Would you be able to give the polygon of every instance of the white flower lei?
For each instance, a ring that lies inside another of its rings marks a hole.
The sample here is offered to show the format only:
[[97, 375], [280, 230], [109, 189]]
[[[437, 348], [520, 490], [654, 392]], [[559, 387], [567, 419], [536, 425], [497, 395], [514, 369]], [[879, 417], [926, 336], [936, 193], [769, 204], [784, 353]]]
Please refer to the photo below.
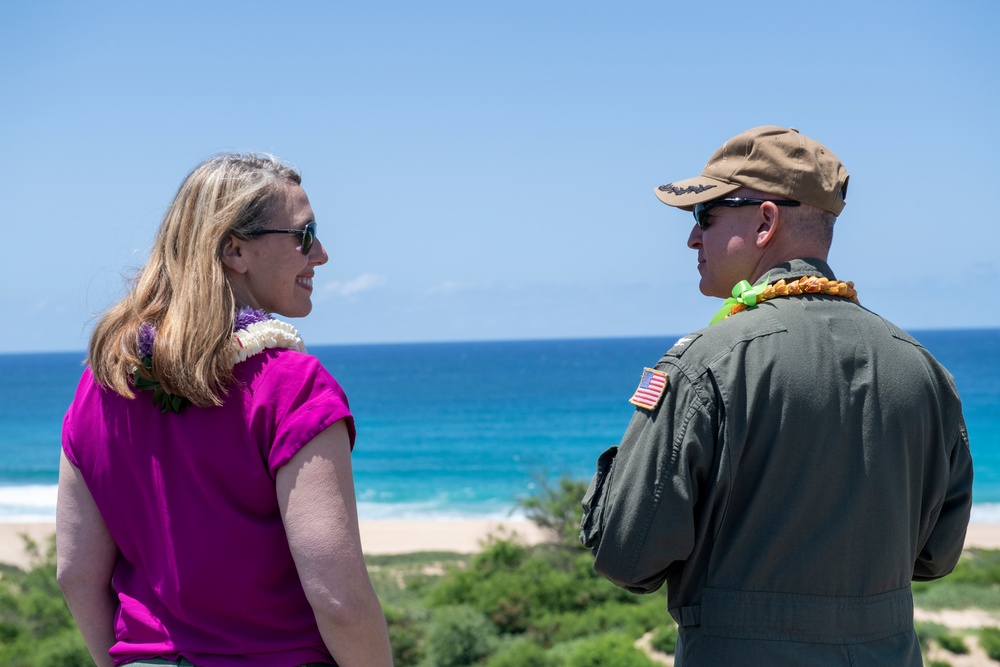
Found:
[[284, 348], [306, 353], [306, 348], [295, 327], [285, 322], [273, 319], [269, 319], [251, 324], [244, 329], [236, 331], [232, 336], [231, 347], [232, 351], [231, 362], [234, 366], [250, 357], [270, 348]]

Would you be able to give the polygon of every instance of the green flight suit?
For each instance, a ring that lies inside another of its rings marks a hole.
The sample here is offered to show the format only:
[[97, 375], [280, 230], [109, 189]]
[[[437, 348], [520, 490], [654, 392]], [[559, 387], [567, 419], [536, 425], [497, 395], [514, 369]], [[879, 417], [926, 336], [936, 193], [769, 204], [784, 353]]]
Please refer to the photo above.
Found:
[[[922, 663], [914, 629], [910, 581], [943, 577], [953, 569], [961, 553], [971, 508], [972, 464], [960, 400], [951, 376], [913, 337], [849, 299], [823, 295], [777, 297], [679, 340], [656, 365], [668, 378], [656, 407], [637, 409], [620, 445], [603, 453], [585, 499], [581, 538], [595, 552], [595, 569], [620, 586], [641, 594], [656, 591], [666, 580], [669, 611], [680, 627], [676, 666], [839, 665], [918, 666]], [[770, 271], [769, 282], [811, 275], [835, 278], [825, 262], [816, 259], [787, 262]]]

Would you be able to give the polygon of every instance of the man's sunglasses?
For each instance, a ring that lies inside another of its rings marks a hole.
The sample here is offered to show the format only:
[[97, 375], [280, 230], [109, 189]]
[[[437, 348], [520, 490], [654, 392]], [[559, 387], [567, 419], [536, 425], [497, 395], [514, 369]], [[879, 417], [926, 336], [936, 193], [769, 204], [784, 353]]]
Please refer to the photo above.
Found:
[[312, 245], [316, 237], [317, 223], [313, 221], [306, 224], [303, 229], [266, 229], [254, 231], [249, 234], [251, 238], [262, 235], [279, 233], [286, 234], [297, 234], [302, 236], [302, 242], [299, 249], [303, 255], [308, 255]]
[[752, 205], [758, 205], [766, 202], [770, 202], [780, 206], [800, 206], [800, 202], [792, 200], [786, 200], [758, 199], [737, 197], [739, 198], [722, 198], [700, 203], [694, 205], [693, 213], [698, 225], [702, 229], [708, 228], [708, 214], [709, 210], [718, 206], [733, 207], [740, 207]]

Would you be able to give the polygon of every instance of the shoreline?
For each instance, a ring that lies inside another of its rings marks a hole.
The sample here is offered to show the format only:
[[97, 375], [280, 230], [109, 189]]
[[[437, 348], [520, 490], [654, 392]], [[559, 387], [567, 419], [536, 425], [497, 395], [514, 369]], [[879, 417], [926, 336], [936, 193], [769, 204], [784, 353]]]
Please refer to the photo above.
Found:
[[[366, 555], [394, 555], [421, 552], [444, 552], [475, 553], [481, 550], [481, 542], [493, 534], [506, 537], [514, 534], [525, 544], [532, 545], [545, 541], [546, 533], [527, 518], [514, 518], [502, 519], [383, 519], [361, 520], [359, 524], [363, 550]], [[55, 522], [0, 523], [0, 564], [12, 565], [23, 568], [30, 564], [21, 535], [26, 535], [40, 546], [43, 552], [48, 538], [55, 533]]]
[[[502, 519], [381, 519], [363, 520], [359, 522], [363, 550], [366, 555], [392, 555], [432, 551], [474, 553], [480, 551], [482, 541], [493, 535], [508, 537], [513, 533], [524, 543], [531, 545], [545, 541], [547, 533], [525, 518]], [[44, 549], [47, 538], [54, 533], [55, 525], [51, 522], [30, 523], [0, 523], [0, 563], [24, 568], [30, 564], [20, 536], [26, 534]], [[969, 527], [964, 548], [1000, 549], [1000, 523], [971, 523]]]

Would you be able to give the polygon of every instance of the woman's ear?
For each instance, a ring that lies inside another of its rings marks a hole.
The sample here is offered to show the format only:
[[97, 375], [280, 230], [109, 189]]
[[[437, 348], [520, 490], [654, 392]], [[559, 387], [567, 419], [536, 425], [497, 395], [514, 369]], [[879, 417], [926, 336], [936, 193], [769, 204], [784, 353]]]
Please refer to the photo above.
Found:
[[222, 262], [227, 269], [237, 273], [242, 274], [247, 271], [247, 265], [243, 253], [243, 240], [231, 234], [224, 243], [222, 251]]

